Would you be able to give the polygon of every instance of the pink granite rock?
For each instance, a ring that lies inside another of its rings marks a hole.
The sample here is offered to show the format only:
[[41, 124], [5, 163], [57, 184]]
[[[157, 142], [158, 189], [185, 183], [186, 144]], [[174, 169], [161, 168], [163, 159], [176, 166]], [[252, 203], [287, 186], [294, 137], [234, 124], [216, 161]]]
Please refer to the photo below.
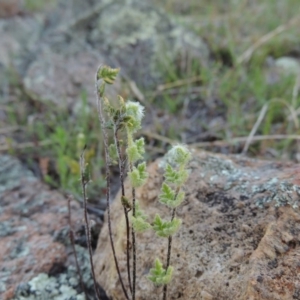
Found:
[[[4, 300], [9, 299], [13, 296], [18, 285], [26, 283], [41, 273], [49, 274], [49, 276], [59, 273], [63, 270], [68, 267], [67, 262], [73, 259], [73, 255], [70, 249], [68, 237], [68, 220], [67, 199], [58, 192], [51, 190], [37, 179], [15, 159], [8, 156], [0, 156], [0, 203], [1, 203], [0, 214], [0, 298]], [[78, 203], [73, 201], [71, 205], [74, 225], [81, 224], [82, 216], [82, 211]]]
[[[178, 215], [183, 221], [180, 231], [175, 235], [171, 260], [174, 270], [173, 279], [168, 289], [169, 293], [168, 299], [261, 300], [300, 299], [299, 259], [300, 255], [300, 215], [297, 207], [299, 196], [300, 166], [289, 163], [270, 162], [250, 159], [240, 156], [227, 156], [195, 151], [189, 167], [191, 172], [186, 187], [186, 198], [183, 204], [178, 210]], [[137, 299], [146, 300], [162, 299], [162, 287], [156, 287], [146, 278], [154, 262], [155, 257], [159, 257], [162, 261], [166, 261], [167, 240], [156, 236], [150, 231], [137, 236]], [[108, 236], [107, 222], [105, 224], [100, 235], [95, 256], [97, 280], [113, 299], [124, 299], [113, 261]], [[137, 193], [141, 206], [149, 215], [151, 221], [157, 212], [167, 219], [171, 212], [157, 201], [162, 181], [162, 172], [157, 161], [149, 166], [150, 177], [147, 182]], [[127, 285], [125, 250], [124, 219], [118, 195], [112, 207], [113, 232], [122, 275]]]

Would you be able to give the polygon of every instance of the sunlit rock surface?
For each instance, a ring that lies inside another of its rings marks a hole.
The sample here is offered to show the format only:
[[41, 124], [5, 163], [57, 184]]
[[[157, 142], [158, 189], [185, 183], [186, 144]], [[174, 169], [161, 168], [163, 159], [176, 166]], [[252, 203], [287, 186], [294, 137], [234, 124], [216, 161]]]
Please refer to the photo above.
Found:
[[[154, 88], [170, 71], [170, 65], [183, 73], [195, 63], [199, 65], [208, 63], [209, 57], [209, 49], [201, 38], [172, 21], [168, 14], [155, 6], [151, 0], [146, 1], [130, 0], [115, 1], [109, 0], [94, 1], [76, 0], [60, 1], [45, 13], [25, 14], [6, 19], [0, 19], [0, 32], [1, 36], [0, 55], [0, 66], [4, 66], [7, 72], [13, 73], [15, 80], [20, 81], [25, 93], [35, 99], [43, 101], [49, 100], [58, 105], [67, 105], [76, 111], [76, 106], [81, 100], [86, 98], [90, 103], [95, 104], [95, 84], [94, 79], [97, 68], [100, 64], [108, 64], [114, 67], [120, 67], [124, 79], [133, 81], [141, 88]], [[108, 96], [116, 96], [122, 90], [121, 79], [111, 88], [106, 89]]]
[[[183, 221], [181, 228], [173, 239], [171, 263], [174, 267], [174, 277], [169, 287], [169, 299], [262, 300], [283, 300], [298, 299], [300, 294], [299, 264], [300, 250], [300, 217], [298, 208], [300, 177], [300, 165], [249, 159], [241, 156], [225, 156], [203, 152], [194, 152], [189, 168], [191, 173], [186, 186], [186, 199], [178, 211], [178, 215]], [[166, 262], [167, 239], [156, 237], [151, 231], [138, 235], [137, 258], [137, 299], [158, 299], [162, 292], [162, 288], [155, 287], [146, 277], [156, 257]], [[97, 278], [99, 282], [113, 299], [124, 299], [115, 269], [109, 242], [107, 222], [101, 232], [95, 257]], [[162, 171], [156, 162], [149, 166], [150, 177], [145, 186], [138, 190], [137, 196], [143, 209], [149, 214], [151, 221], [157, 212], [165, 218], [170, 218], [170, 211], [157, 201], [162, 181]], [[125, 231], [123, 210], [118, 195], [112, 207], [112, 221], [117, 254], [125, 284], [127, 284], [125, 250]], [[130, 190], [126, 189], [129, 196]]]
[[[64, 299], [75, 299], [80, 300], [84, 299], [79, 280], [69, 239], [67, 199], [57, 192], [49, 189], [46, 185], [42, 183], [16, 159], [3, 154], [0, 158], [0, 299], [28, 300], [49, 299], [59, 300]], [[93, 284], [91, 276], [87, 249], [76, 245], [78, 259], [83, 275], [83, 280], [86, 288], [89, 292], [93, 291]], [[82, 212], [78, 203], [72, 202], [71, 208], [73, 217], [74, 231], [77, 225], [81, 226]]]

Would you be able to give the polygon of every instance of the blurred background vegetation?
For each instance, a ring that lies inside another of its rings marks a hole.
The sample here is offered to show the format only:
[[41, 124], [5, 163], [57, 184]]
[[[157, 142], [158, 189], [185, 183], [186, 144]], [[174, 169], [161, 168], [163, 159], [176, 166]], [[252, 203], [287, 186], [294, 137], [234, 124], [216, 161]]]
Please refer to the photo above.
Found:
[[[148, 116], [143, 130], [148, 142], [149, 160], [153, 159], [165, 152], [171, 141], [181, 141], [206, 150], [224, 153], [240, 153], [259, 158], [300, 161], [299, 145], [300, 133], [299, 123], [300, 103], [299, 91], [300, 81], [300, 9], [299, 0], [264, 0], [260, 1], [238, 0], [184, 0], [154, 0], [155, 5], [165, 11], [174, 21], [202, 38], [209, 46], [211, 64], [200, 64], [194, 61], [183, 70], [176, 64], [162, 63], [160, 67], [166, 75], [156, 87], [149, 89], [139, 86], [139, 92], [143, 95]], [[81, 113], [72, 115], [68, 106], [54, 106], [50, 103], [38, 101], [33, 95], [25, 95], [13, 71], [9, 78], [9, 85], [14, 97], [9, 101], [2, 101], [1, 108], [7, 116], [1, 124], [2, 143], [1, 151], [15, 155], [28, 164], [33, 171], [53, 187], [80, 195], [78, 158], [84, 144], [88, 145], [87, 157], [93, 182], [90, 188], [90, 198], [96, 197], [103, 185], [103, 157], [100, 128], [96, 110], [89, 108], [88, 97], [83, 86], [81, 97]], [[26, 13], [41, 12], [49, 8], [45, 1], [25, 0]], [[128, 87], [123, 85], [123, 95], [129, 94]], [[151, 123], [151, 133], [147, 129]], [[55, 5], [56, 1], [52, 1], [51, 5]]]

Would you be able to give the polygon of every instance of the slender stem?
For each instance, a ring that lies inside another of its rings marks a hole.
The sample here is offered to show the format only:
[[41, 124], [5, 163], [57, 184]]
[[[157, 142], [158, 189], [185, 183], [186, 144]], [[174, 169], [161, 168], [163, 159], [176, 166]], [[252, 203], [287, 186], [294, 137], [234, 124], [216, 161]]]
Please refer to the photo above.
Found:
[[[133, 274], [132, 293], [132, 300], [135, 300], [136, 282], [136, 240], [135, 231], [132, 225], [132, 242], [133, 260]], [[134, 218], [136, 214], [136, 193], [135, 188], [132, 188], [132, 214]], [[129, 166], [130, 168], [131, 173], [133, 169], [132, 163], [131, 162]]]
[[116, 253], [112, 235], [111, 221], [110, 208], [110, 172], [109, 168], [110, 162], [108, 142], [108, 135], [106, 130], [105, 129], [105, 120], [102, 109], [102, 105], [101, 98], [98, 92], [97, 79], [96, 80], [96, 89], [98, 112], [99, 118], [101, 125], [103, 136], [104, 148], [105, 152], [106, 168], [106, 197], [107, 207], [108, 225], [110, 242], [117, 271], [124, 295], [129, 300], [129, 298], [122, 279], [118, 262], [116, 255]]
[[97, 285], [94, 267], [93, 262], [93, 256], [91, 242], [91, 234], [87, 210], [87, 202], [86, 187], [88, 183], [88, 179], [86, 177], [85, 170], [84, 149], [80, 157], [81, 180], [82, 191], [83, 195], [84, 215], [85, 224], [85, 228], [87, 240], [87, 247], [89, 252], [89, 256], [91, 269], [95, 292], [96, 294], [97, 300], [101, 300], [100, 295]]
[[[121, 190], [122, 196], [125, 196], [124, 177], [124, 167], [123, 160], [120, 147], [120, 143], [118, 137], [118, 129], [116, 124], [114, 127], [114, 140], [117, 151], [118, 156], [119, 172], [120, 182], [121, 186]], [[129, 218], [128, 213], [129, 213], [128, 209], [124, 206], [124, 212], [126, 223], [126, 231], [127, 241], [126, 246], [127, 266], [127, 270], [129, 286], [131, 293], [132, 293], [131, 273], [130, 270], [130, 233]]]
[[[168, 239], [168, 247], [167, 258], [166, 271], [170, 265], [171, 252], [172, 246], [172, 236], [169, 236]], [[165, 284], [163, 290], [163, 300], [166, 300], [167, 298], [167, 284]], [[171, 221], [173, 221], [175, 217], [176, 213], [176, 208], [175, 208], [172, 210], [172, 214]], [[180, 189], [177, 189], [177, 193], [176, 193], [175, 198], [175, 200], [178, 194], [179, 190]]]
[[84, 286], [83, 281], [82, 274], [79, 266], [78, 259], [76, 251], [74, 238], [74, 234], [72, 226], [71, 213], [71, 208], [70, 201], [71, 203], [71, 199], [69, 196], [68, 201], [68, 215], [69, 233], [70, 240], [72, 247], [72, 249], [74, 254], [76, 267], [79, 278], [81, 288], [84, 293], [86, 298], [88, 297]]

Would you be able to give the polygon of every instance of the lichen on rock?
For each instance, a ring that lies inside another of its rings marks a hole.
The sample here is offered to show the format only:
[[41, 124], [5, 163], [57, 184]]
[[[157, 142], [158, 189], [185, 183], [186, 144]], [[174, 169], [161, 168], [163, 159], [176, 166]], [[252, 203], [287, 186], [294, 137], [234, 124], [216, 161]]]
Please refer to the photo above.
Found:
[[[1, 185], [0, 192], [1, 201], [0, 220], [0, 298], [4, 300], [12, 299], [16, 300], [31, 299], [29, 300], [52, 299], [58, 300], [67, 299], [84, 299], [79, 281], [69, 237], [67, 199], [56, 191], [51, 190], [41, 182], [15, 158], [3, 154], [0, 158], [0, 181]], [[93, 287], [88, 252], [86, 248], [76, 245], [77, 254], [83, 277], [83, 283], [88, 293], [92, 295]], [[74, 224], [82, 227], [81, 221], [82, 217], [80, 207], [77, 202], [71, 202], [71, 208]]]
[[[190, 174], [186, 187], [186, 199], [176, 213], [182, 220], [182, 228], [173, 238], [173, 250], [170, 262], [174, 268], [174, 277], [168, 289], [169, 299], [226, 300], [230, 299], [243, 300], [290, 300], [298, 294], [300, 283], [298, 276], [298, 258], [300, 254], [300, 224], [299, 209], [291, 207], [285, 199], [298, 200], [297, 193], [299, 182], [299, 165], [263, 161], [237, 156], [227, 156], [199, 151], [194, 151], [192, 160], [189, 165]], [[137, 254], [138, 267], [137, 298], [143, 300], [158, 299], [162, 291], [147, 280], [147, 276], [156, 256], [162, 260], [165, 256], [167, 245], [157, 238], [151, 232], [138, 235]], [[95, 255], [97, 280], [114, 300], [122, 293], [112, 261], [111, 250], [108, 242], [107, 223], [105, 223], [102, 230]], [[137, 197], [140, 201], [140, 206], [153, 218], [157, 212], [164, 215], [169, 212], [157, 201], [162, 181], [162, 174], [157, 161], [148, 167], [149, 179], [143, 187], [137, 191]], [[114, 236], [122, 275], [126, 278], [125, 238], [123, 224], [120, 220], [122, 207], [117, 200], [112, 207], [112, 221], [114, 225]], [[265, 201], [264, 206], [260, 207], [256, 204], [262, 196], [275, 201]], [[276, 201], [280, 201], [280, 207], [276, 207]], [[274, 192], [280, 198], [274, 199]]]
[[[40, 273], [35, 277], [31, 279], [28, 283], [20, 283], [16, 290], [15, 297], [11, 300], [37, 300], [44, 299], [63, 300], [67, 299], [78, 300], [86, 300], [85, 296], [83, 292], [78, 292], [80, 285], [76, 268], [75, 266], [69, 266], [66, 271], [62, 273], [57, 276], [50, 276], [45, 273]], [[86, 249], [76, 245], [76, 249], [78, 257], [79, 262], [83, 273], [83, 282], [87, 289], [92, 289], [93, 283], [90, 270], [89, 259]]]

